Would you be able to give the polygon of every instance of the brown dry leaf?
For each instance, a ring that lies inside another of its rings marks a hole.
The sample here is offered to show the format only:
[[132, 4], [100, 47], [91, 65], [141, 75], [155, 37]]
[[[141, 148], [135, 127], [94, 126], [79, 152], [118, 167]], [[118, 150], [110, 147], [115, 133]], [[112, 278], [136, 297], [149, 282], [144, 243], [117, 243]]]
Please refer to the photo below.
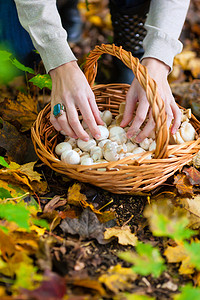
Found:
[[15, 126], [14, 126], [0, 118], [0, 146], [6, 150], [6, 154], [11, 161], [15, 161], [21, 164], [23, 163], [26, 157], [28, 152], [32, 153], [33, 151], [31, 147], [32, 147], [31, 141], [24, 136], [23, 134], [19, 133]]
[[186, 166], [183, 170], [183, 171], [187, 176], [188, 179], [191, 185], [200, 185], [200, 172], [195, 168], [191, 166], [192, 167], [187, 168]]
[[132, 268], [124, 268], [120, 266], [122, 265], [117, 264], [116, 266], [112, 266], [107, 272], [107, 273], [100, 276], [99, 278], [99, 282], [105, 285], [108, 289], [116, 294], [129, 288], [131, 288], [133, 282], [137, 279], [137, 275], [130, 269]]
[[200, 226], [200, 195], [195, 195], [194, 197], [190, 198], [180, 198], [179, 201], [180, 205], [188, 212], [188, 218], [189, 222], [188, 226], [193, 229], [198, 229]]
[[89, 279], [72, 279], [72, 280], [67, 276], [66, 278], [68, 283], [75, 285], [73, 286], [78, 286], [85, 287], [85, 288], [94, 290], [98, 292], [101, 296], [105, 296], [106, 294], [106, 293], [103, 287], [102, 288], [102, 284], [95, 280]]
[[45, 181], [41, 181], [41, 175], [37, 172], [33, 170], [33, 169], [35, 162], [31, 162], [20, 166], [18, 164], [18, 169], [16, 164], [14, 164], [14, 169], [12, 169], [12, 164], [10, 169], [0, 169], [0, 175], [2, 180], [9, 181], [10, 183], [14, 183], [19, 185], [25, 186], [27, 190], [31, 191], [36, 192], [44, 193], [47, 189], [47, 184]]
[[120, 227], [114, 226], [116, 227], [109, 228], [108, 227], [104, 233], [104, 237], [105, 239], [109, 239], [113, 237], [113, 236], [118, 238], [119, 245], [120, 244], [125, 245], [129, 245], [136, 246], [138, 238], [134, 235], [136, 234], [131, 233], [130, 227], [128, 226], [124, 226]]
[[83, 206], [81, 207], [85, 208], [89, 207], [94, 213], [99, 214], [103, 214], [98, 210], [96, 210], [92, 204], [90, 204], [86, 201], [87, 199], [87, 197], [83, 194], [80, 192], [81, 187], [80, 184], [76, 183], [74, 185], [68, 189], [68, 195], [67, 200], [68, 204], [71, 204], [77, 206]]
[[53, 197], [45, 206], [43, 210], [43, 214], [44, 213], [50, 212], [61, 206], [65, 205], [67, 203], [67, 199], [59, 199], [62, 197], [57, 195]]
[[194, 271], [195, 271], [193, 266], [190, 262], [190, 258], [183, 245], [182, 244], [178, 244], [178, 245], [174, 247], [168, 246], [165, 251], [164, 254], [166, 256], [169, 263], [180, 263], [181, 261], [181, 265], [179, 269], [179, 273], [182, 274], [186, 275], [194, 273]]
[[0, 229], [0, 250], [2, 254], [3, 257], [11, 256], [15, 253], [16, 249], [16, 246], [14, 241], [13, 238], [12, 238], [6, 234]]
[[4, 100], [1, 104], [1, 109], [0, 114], [4, 120], [14, 124], [20, 123], [20, 129], [22, 132], [30, 129], [34, 121], [36, 120], [38, 112], [37, 109], [37, 103], [36, 99], [32, 99], [31, 95], [27, 95], [20, 93], [19, 92], [17, 99], [13, 100], [6, 98]]
[[179, 173], [178, 175], [174, 176], [174, 183], [178, 191], [181, 195], [188, 194], [193, 195], [193, 187], [190, 183], [186, 175], [185, 174]]

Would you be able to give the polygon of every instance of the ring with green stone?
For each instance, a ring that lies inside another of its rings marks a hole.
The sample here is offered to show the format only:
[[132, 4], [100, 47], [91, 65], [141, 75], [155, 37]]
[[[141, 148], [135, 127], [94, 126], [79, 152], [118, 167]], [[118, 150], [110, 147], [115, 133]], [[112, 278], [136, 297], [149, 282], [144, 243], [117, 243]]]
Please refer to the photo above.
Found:
[[63, 114], [63, 112], [67, 111], [66, 110], [63, 104], [60, 103], [56, 104], [53, 108], [53, 114], [55, 118], [57, 118]]

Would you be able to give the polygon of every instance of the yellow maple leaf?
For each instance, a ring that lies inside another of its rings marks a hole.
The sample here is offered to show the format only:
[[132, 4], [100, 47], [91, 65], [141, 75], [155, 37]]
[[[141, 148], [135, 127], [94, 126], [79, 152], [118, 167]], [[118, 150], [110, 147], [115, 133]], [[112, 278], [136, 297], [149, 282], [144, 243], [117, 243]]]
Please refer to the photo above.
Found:
[[164, 253], [165, 257], [166, 256], [169, 263], [181, 263], [181, 265], [179, 269], [179, 273], [181, 274], [185, 274], [186, 275], [194, 273], [194, 267], [190, 262], [190, 258], [183, 244], [178, 244], [178, 245], [174, 247], [170, 246], [167, 247]]
[[33, 170], [33, 169], [35, 162], [32, 162], [22, 165], [17, 168], [17, 164], [12, 164], [10, 168], [2, 169], [0, 169], [0, 173], [1, 179], [9, 182], [14, 184], [23, 185], [23, 189], [27, 191], [31, 191], [43, 193], [47, 190], [47, 184], [45, 181], [41, 181], [41, 175], [37, 172]]
[[68, 189], [68, 198], [67, 196], [68, 203], [77, 206], [82, 206], [83, 208], [90, 207], [90, 208], [94, 213], [99, 214], [103, 214], [98, 210], [96, 210], [92, 204], [90, 204], [86, 201], [87, 199], [87, 197], [83, 194], [80, 192], [81, 187], [80, 184], [76, 183], [74, 185]]
[[137, 243], [138, 238], [134, 235], [136, 234], [131, 233], [130, 227], [128, 226], [124, 226], [120, 227], [114, 226], [116, 227], [109, 228], [108, 227], [104, 233], [104, 237], [105, 239], [109, 239], [114, 236], [118, 238], [118, 242], [123, 245], [130, 245], [135, 246]]
[[137, 275], [130, 269], [132, 268], [126, 268], [120, 267], [122, 266], [118, 264], [115, 266], [110, 267], [106, 274], [101, 275], [99, 278], [99, 282], [105, 284], [106, 287], [110, 290], [116, 294], [120, 291], [123, 291], [129, 288], [131, 288], [132, 284], [131, 283], [135, 281], [137, 277]]

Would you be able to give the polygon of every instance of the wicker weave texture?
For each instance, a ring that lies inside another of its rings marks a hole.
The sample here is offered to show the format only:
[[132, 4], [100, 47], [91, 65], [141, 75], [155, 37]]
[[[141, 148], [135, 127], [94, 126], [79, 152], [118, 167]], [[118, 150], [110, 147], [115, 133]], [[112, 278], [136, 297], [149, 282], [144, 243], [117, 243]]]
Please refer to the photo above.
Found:
[[[158, 93], [155, 81], [149, 77], [147, 69], [140, 64], [137, 58], [132, 57], [131, 53], [124, 51], [121, 47], [117, 47], [113, 45], [103, 45], [95, 48], [89, 55], [85, 68], [85, 73], [90, 85], [93, 85], [97, 69], [97, 61], [100, 55], [107, 53], [114, 55], [123, 61], [126, 65], [132, 69], [139, 82], [146, 92], [148, 100], [152, 109], [154, 119], [156, 126], [156, 137], [157, 147], [155, 151], [149, 151], [142, 154], [135, 154], [114, 162], [103, 163], [89, 166], [81, 165], [69, 165], [59, 160], [54, 151], [57, 144], [62, 139], [62, 135], [56, 131], [50, 122], [50, 104], [45, 107], [39, 114], [32, 128], [32, 138], [36, 153], [43, 162], [56, 171], [83, 182], [87, 182], [112, 192], [117, 193], [132, 194], [150, 191], [163, 183], [178, 170], [182, 168], [185, 164], [189, 163], [200, 149], [200, 137], [196, 140], [179, 145], [168, 145], [169, 136], [166, 124], [166, 116], [163, 102]], [[94, 92], [97, 104], [100, 110], [108, 109], [117, 116], [120, 103], [125, 101], [129, 85], [125, 84], [108, 84], [106, 85], [97, 85], [92, 88]], [[191, 121], [198, 134], [200, 130], [200, 123], [193, 115]], [[149, 154], [153, 154], [155, 158], [146, 160]], [[105, 172], [98, 169], [106, 168]]]

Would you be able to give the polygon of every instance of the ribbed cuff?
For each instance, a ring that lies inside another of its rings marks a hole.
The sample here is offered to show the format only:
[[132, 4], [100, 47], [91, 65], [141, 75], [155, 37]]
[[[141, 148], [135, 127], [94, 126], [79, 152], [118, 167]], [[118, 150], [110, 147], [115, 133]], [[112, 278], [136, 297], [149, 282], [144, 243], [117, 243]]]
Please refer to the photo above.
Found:
[[163, 62], [170, 67], [170, 71], [172, 70], [174, 57], [179, 53], [181, 52], [183, 47], [182, 43], [178, 40], [172, 38], [163, 32], [159, 31], [158, 29], [148, 25], [144, 26], [148, 31], [148, 32], [143, 42], [143, 47], [145, 51], [144, 55], [143, 55], [142, 59], [145, 58], [150, 57], [155, 58]]
[[48, 44], [43, 47], [37, 47], [45, 67], [47, 73], [52, 69], [53, 69], [63, 64], [67, 63], [71, 61], [77, 60], [70, 47], [66, 40], [66, 39], [56, 39], [49, 41]]

